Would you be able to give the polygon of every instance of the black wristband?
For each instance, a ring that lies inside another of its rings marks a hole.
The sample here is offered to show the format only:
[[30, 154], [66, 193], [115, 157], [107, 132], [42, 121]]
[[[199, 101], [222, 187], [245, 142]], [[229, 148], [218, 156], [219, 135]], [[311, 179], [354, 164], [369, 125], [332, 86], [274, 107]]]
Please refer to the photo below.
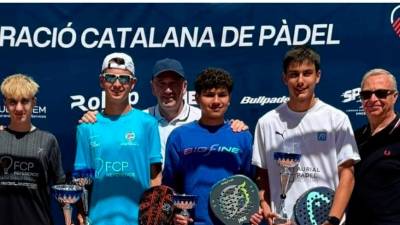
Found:
[[327, 221], [332, 225], [339, 225], [341, 221], [340, 220], [340, 219], [334, 216], [328, 216]]

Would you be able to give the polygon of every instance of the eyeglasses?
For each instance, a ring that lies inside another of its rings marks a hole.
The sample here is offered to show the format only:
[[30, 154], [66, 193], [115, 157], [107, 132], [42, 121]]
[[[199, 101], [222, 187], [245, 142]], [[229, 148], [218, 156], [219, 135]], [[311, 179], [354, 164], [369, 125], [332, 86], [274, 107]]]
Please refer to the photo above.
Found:
[[382, 99], [383, 99], [392, 94], [396, 93], [396, 91], [395, 90], [379, 89], [377, 90], [373, 90], [375, 91], [369, 90], [364, 90], [360, 92], [360, 97], [362, 100], [366, 100], [371, 98], [372, 94], [374, 94], [377, 98]]
[[119, 75], [109, 73], [105, 73], [101, 75], [107, 83], [108, 82], [112, 84], [118, 80], [122, 85], [127, 84], [132, 80], [130, 79], [136, 79], [132, 76], [127, 74], [123, 74]]

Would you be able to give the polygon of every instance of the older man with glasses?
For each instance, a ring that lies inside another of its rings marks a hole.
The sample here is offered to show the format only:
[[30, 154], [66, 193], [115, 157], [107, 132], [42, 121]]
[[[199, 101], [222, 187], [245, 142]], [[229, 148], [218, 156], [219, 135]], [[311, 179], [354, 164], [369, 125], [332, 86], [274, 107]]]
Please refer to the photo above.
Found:
[[400, 224], [400, 118], [396, 113], [394, 108], [398, 95], [397, 84], [395, 76], [388, 71], [383, 69], [374, 69], [367, 72], [362, 79], [360, 97], [362, 101], [362, 105], [368, 119], [369, 123], [359, 129], [355, 133], [361, 159], [360, 163], [356, 164], [355, 169], [355, 186], [349, 207], [346, 225], [396, 225]]

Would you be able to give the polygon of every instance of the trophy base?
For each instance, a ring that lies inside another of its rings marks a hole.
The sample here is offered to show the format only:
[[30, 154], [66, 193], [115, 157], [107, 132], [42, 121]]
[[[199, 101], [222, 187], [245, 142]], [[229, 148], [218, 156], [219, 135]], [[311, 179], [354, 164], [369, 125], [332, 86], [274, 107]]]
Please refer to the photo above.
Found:
[[273, 225], [285, 224], [287, 223], [289, 219], [285, 218], [278, 217], [273, 220]]

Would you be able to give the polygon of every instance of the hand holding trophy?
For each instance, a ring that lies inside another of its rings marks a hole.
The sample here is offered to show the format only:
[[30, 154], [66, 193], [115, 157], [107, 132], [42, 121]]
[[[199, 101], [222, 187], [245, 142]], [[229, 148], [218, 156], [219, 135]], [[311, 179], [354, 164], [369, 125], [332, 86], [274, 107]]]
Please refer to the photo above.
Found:
[[82, 188], [76, 185], [66, 184], [62, 185], [54, 185], [52, 186], [53, 194], [57, 201], [63, 205], [63, 210], [65, 222], [66, 225], [71, 225], [72, 223], [72, 208], [71, 204], [73, 204], [77, 202], [80, 198], [82, 194]]
[[198, 196], [196, 195], [177, 194], [176, 194], [174, 194], [173, 197], [173, 202], [175, 207], [182, 210], [180, 213], [180, 215], [191, 218], [191, 216], [189, 212], [189, 210], [194, 209], [195, 206], [197, 202]]
[[88, 191], [85, 186], [92, 184], [95, 174], [95, 170], [90, 168], [84, 168], [86, 169], [81, 169], [73, 171], [72, 174], [72, 179], [73, 183], [82, 187], [82, 197], [83, 207], [85, 219], [85, 224], [87, 225], [91, 224], [88, 217], [89, 205], [88, 201], [89, 197], [88, 195]]

